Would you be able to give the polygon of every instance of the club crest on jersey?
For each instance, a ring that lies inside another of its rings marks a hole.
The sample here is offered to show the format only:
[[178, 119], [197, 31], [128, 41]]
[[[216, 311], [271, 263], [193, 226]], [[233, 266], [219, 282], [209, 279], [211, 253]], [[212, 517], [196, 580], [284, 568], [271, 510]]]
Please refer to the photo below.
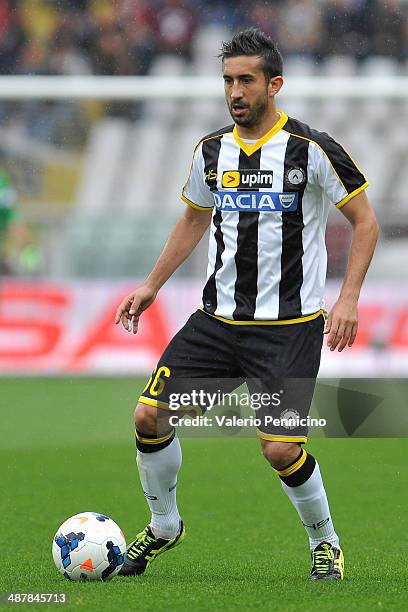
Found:
[[303, 185], [306, 180], [306, 176], [305, 171], [301, 168], [297, 167], [293, 167], [288, 170], [285, 174], [285, 181], [289, 184], [295, 186]]
[[222, 186], [228, 188], [243, 187], [251, 189], [266, 187], [272, 187], [273, 181], [273, 171], [267, 170], [258, 170], [234, 170], [224, 171], [222, 177]]
[[298, 200], [298, 193], [257, 192], [231, 191], [214, 191], [213, 195], [215, 207], [219, 210], [233, 212], [288, 212], [297, 210]]

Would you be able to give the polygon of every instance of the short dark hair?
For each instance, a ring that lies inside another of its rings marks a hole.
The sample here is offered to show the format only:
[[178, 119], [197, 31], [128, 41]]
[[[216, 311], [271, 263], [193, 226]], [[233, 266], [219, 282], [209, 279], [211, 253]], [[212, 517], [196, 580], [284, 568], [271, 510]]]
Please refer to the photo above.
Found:
[[234, 35], [230, 41], [223, 41], [219, 56], [223, 61], [227, 58], [242, 56], [261, 56], [263, 63], [263, 70], [267, 80], [273, 77], [282, 75], [283, 71], [283, 62], [282, 57], [276, 45], [271, 38], [256, 28], [248, 28]]

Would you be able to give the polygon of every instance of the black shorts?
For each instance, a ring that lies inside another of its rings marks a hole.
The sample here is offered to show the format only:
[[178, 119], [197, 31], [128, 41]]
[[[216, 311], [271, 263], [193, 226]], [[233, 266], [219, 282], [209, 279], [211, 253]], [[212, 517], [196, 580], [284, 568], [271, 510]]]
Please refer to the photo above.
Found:
[[[270, 396], [277, 393], [281, 401], [272, 405], [258, 407], [255, 417], [262, 422], [257, 424], [258, 434], [264, 440], [306, 442], [308, 429], [304, 422], [309, 412], [320, 362], [323, 338], [324, 316], [320, 313], [310, 320], [291, 324], [273, 325], [228, 324], [199, 310], [192, 315], [184, 326], [174, 337], [166, 348], [140, 397], [141, 403], [169, 410], [169, 394], [173, 391], [183, 389], [183, 381], [197, 379], [208, 381], [208, 388], [213, 390], [225, 380], [222, 391], [228, 393], [245, 381], [250, 392], [269, 392]], [[303, 422], [295, 426], [296, 414]], [[286, 424], [276, 422], [280, 419], [286, 419]], [[200, 406], [203, 413], [206, 406]]]

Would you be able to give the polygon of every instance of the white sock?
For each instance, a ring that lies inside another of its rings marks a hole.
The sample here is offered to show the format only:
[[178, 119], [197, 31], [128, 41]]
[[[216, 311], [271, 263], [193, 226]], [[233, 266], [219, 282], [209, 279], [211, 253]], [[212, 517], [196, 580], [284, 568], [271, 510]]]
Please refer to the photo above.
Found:
[[182, 456], [180, 444], [177, 435], [166, 448], [152, 453], [144, 453], [137, 450], [137, 463], [142, 487], [152, 514], [150, 526], [155, 536], [166, 539], [171, 539], [178, 534], [180, 527], [180, 517], [177, 506], [176, 495], [177, 476], [182, 462]]
[[311, 551], [322, 541], [327, 541], [339, 549], [339, 539], [334, 529], [327, 498], [318, 464], [316, 460], [316, 464], [312, 473], [308, 480], [301, 485], [294, 487], [289, 487], [282, 481], [282, 486], [298, 513], [309, 537]]

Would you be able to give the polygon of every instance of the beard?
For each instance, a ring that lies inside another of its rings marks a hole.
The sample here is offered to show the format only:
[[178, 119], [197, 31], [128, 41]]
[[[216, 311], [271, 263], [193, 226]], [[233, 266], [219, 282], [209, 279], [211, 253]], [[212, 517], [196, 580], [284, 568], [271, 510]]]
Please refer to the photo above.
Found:
[[268, 98], [266, 95], [263, 99], [259, 99], [250, 106], [248, 104], [237, 102], [233, 104], [238, 107], [247, 109], [247, 112], [244, 117], [236, 117], [232, 108], [233, 103], [230, 100], [228, 103], [228, 108], [231, 116], [235, 123], [240, 126], [247, 128], [251, 128], [257, 125], [261, 120], [266, 113], [268, 108]]

